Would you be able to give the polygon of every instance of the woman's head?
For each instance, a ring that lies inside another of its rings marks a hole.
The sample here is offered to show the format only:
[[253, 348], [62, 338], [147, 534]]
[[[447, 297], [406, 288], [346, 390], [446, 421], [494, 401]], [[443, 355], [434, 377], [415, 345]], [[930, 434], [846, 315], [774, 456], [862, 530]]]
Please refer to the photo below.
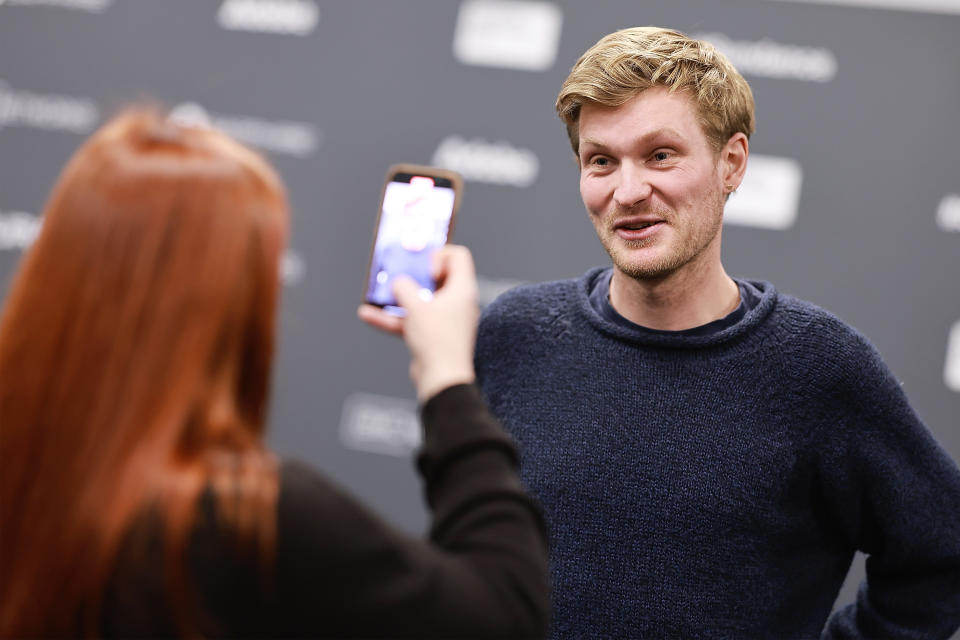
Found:
[[[151, 110], [135, 109], [120, 114], [91, 137], [73, 156], [56, 185], [44, 214], [42, 230], [15, 277], [0, 319], [0, 423], [4, 442], [0, 489], [4, 530], [4, 575], [28, 576], [38, 563], [65, 579], [65, 589], [86, 598], [90, 581], [99, 582], [121, 534], [145, 501], [156, 501], [169, 517], [186, 528], [193, 502], [203, 487], [222, 480], [217, 460], [262, 451], [281, 259], [287, 232], [287, 204], [279, 177], [262, 158], [216, 130], [179, 126]], [[28, 609], [41, 605], [27, 587], [3, 587], [0, 631], [6, 631], [17, 602]], [[90, 553], [92, 577], [68, 566], [70, 556], [45, 555], [52, 547], [65, 548], [58, 527], [74, 533], [72, 553]], [[17, 536], [7, 535], [13, 518], [23, 523]]]

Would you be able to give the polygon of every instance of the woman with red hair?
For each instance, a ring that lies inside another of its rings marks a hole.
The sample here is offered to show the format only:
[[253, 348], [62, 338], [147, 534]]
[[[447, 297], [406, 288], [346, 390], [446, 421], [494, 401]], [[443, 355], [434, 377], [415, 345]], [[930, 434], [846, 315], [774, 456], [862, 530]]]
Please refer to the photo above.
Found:
[[409, 313], [403, 321], [363, 307], [360, 318], [379, 328], [404, 335], [412, 353], [411, 372], [422, 404], [425, 442], [418, 461], [434, 517], [429, 541], [396, 532], [316, 470], [273, 456], [263, 443], [279, 284], [278, 269], [287, 236], [287, 205], [280, 178], [261, 157], [216, 130], [182, 127], [148, 110], [130, 110], [113, 119], [82, 146], [66, 167], [49, 200], [40, 236], [19, 265], [0, 318], [0, 637], [128, 636], [462, 637], [543, 635], [548, 608], [544, 533], [539, 513], [519, 485], [514, 447], [487, 412], [473, 383], [472, 350], [477, 314], [472, 260], [464, 248], [450, 247], [438, 253], [437, 270], [443, 284], [430, 304], [420, 301], [404, 281], [396, 292]]

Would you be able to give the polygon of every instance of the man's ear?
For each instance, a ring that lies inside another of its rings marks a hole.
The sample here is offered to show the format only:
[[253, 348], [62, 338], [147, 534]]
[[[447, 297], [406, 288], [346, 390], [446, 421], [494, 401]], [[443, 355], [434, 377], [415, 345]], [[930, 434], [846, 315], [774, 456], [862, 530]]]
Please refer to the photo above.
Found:
[[726, 188], [730, 193], [739, 187], [745, 174], [749, 152], [749, 143], [745, 133], [737, 132], [729, 139], [720, 152], [720, 170]]

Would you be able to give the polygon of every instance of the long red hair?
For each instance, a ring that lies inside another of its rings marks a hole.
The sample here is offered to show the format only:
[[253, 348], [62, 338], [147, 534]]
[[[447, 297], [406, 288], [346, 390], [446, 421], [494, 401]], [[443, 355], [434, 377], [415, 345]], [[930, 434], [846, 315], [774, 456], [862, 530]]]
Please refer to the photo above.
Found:
[[51, 195], [37, 241], [23, 257], [0, 318], [0, 637], [17, 637], [97, 634], [103, 596], [125, 535], [146, 509], [162, 515], [167, 575], [172, 586], [185, 584], [182, 560], [201, 494], [212, 489], [222, 519], [268, 558], [274, 542], [277, 470], [263, 443], [281, 257], [286, 238], [287, 205], [280, 179], [261, 157], [215, 130], [179, 126], [148, 109], [131, 109], [119, 115], [92, 136], [69, 161]]

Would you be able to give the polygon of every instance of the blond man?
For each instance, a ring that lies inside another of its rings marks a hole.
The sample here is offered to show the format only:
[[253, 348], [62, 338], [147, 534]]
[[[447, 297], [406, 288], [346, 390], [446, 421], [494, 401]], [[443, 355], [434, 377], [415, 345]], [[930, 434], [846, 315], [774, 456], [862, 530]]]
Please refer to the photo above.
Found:
[[[721, 227], [725, 201], [743, 181], [755, 119], [751, 89], [729, 61], [709, 44], [664, 28], [626, 28], [603, 38], [580, 58], [562, 87], [556, 105], [577, 159], [582, 200], [613, 265], [592, 269], [579, 279], [525, 286], [504, 294], [484, 311], [478, 339], [478, 374], [491, 406], [520, 444], [523, 480], [542, 502], [551, 531], [555, 638], [947, 638], [960, 624], [960, 471], [920, 421], [874, 347], [861, 334], [821, 308], [781, 293], [768, 282], [730, 278], [721, 262]], [[857, 549], [870, 555], [857, 603], [831, 614], [832, 606]]]

